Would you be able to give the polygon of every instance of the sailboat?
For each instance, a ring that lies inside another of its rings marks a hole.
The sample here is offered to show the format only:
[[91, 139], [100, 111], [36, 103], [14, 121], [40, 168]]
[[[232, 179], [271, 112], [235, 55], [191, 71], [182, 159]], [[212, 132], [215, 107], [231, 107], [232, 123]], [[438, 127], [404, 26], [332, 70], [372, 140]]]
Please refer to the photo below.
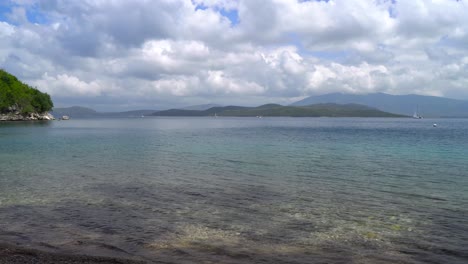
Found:
[[418, 108], [417, 106], [414, 112], [413, 117], [413, 118], [418, 119], [422, 119], [423, 118], [420, 114], [419, 116], [418, 109]]

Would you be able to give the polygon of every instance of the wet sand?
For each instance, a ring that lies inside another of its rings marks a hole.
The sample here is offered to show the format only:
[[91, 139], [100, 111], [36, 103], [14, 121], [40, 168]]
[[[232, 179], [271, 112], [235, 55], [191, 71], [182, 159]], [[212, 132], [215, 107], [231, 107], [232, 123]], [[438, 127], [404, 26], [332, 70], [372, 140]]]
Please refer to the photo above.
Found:
[[48, 264], [52, 263], [63, 264], [142, 264], [147, 262], [122, 259], [105, 257], [101, 257], [55, 253], [47, 252], [0, 243], [0, 264]]

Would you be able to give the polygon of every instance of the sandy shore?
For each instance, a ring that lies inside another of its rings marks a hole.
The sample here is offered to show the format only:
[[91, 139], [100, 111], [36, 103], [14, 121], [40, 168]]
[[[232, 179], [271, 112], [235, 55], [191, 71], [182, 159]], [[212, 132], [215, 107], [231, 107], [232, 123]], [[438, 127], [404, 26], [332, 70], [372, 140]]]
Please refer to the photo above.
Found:
[[7, 244], [0, 243], [0, 264], [8, 263], [9, 264], [48, 264], [52, 263], [63, 264], [142, 264], [147, 262], [136, 261], [114, 258], [77, 255], [73, 255], [47, 252], [19, 247]]

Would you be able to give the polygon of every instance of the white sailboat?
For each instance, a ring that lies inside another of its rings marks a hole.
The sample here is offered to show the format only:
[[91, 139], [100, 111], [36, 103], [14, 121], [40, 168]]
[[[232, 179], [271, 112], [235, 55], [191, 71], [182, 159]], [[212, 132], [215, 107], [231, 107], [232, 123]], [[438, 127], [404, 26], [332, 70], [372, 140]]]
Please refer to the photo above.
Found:
[[414, 112], [413, 117], [413, 118], [418, 119], [422, 119], [423, 118], [420, 114], [419, 116], [418, 109], [418, 108], [417, 106]]

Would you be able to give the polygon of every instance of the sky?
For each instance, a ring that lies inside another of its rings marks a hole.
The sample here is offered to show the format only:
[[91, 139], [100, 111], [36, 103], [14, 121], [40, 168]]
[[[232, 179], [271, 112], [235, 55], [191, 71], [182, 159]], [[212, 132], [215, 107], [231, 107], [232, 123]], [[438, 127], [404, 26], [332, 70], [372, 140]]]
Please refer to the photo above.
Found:
[[50, 94], [56, 107], [80, 105], [104, 111], [166, 108], [210, 103], [244, 105], [258, 105], [266, 103], [288, 104], [306, 97], [334, 92], [362, 94], [376, 92], [395, 94], [416, 94], [440, 96], [468, 100], [468, 3], [464, 0], [217, 0], [0, 0], [0, 67], [32, 86]]

